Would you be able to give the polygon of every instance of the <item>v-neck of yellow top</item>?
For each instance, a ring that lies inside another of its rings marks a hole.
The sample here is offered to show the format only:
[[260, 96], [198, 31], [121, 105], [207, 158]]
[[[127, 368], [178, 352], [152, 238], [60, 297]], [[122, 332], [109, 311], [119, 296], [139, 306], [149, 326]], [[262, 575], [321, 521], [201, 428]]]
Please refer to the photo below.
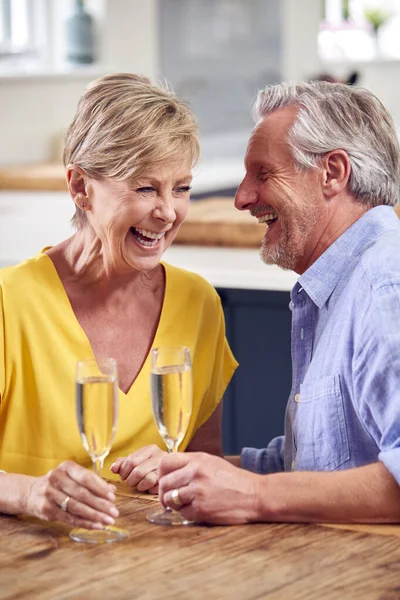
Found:
[[[52, 260], [45, 251], [51, 247], [46, 247], [38, 254], [44, 257], [46, 262], [49, 266], [49, 270], [62, 298], [63, 303], [67, 306], [71, 319], [75, 323], [75, 327], [80, 333], [82, 340], [82, 344], [88, 348], [88, 356], [80, 358], [95, 358], [94, 353], [87, 335], [78, 320], [74, 312], [68, 296]], [[165, 283], [164, 298], [162, 304], [161, 311], [157, 327], [151, 348], [159, 346], [158, 345], [158, 340], [162, 335], [162, 328], [165, 320], [164, 316], [168, 309], [170, 294], [170, 274], [169, 265], [161, 260], [160, 264], [164, 267]], [[139, 386], [141, 380], [150, 370], [147, 366], [151, 359], [151, 349], [150, 350], [144, 361], [140, 371], [127, 392], [125, 392], [119, 388], [119, 393], [126, 397], [130, 396], [133, 388]]]

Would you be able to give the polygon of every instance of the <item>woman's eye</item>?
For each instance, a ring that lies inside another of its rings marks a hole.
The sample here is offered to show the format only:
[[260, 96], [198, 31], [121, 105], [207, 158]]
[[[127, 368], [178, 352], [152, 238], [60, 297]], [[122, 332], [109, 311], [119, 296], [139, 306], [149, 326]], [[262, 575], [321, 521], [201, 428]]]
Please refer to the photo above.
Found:
[[154, 188], [149, 186], [150, 187], [141, 187], [136, 189], [136, 192], [141, 193], [150, 193], [155, 191], [155, 189]]
[[176, 190], [175, 191], [179, 193], [186, 193], [190, 191], [192, 189], [191, 186], [181, 186], [183, 187], [176, 188]]

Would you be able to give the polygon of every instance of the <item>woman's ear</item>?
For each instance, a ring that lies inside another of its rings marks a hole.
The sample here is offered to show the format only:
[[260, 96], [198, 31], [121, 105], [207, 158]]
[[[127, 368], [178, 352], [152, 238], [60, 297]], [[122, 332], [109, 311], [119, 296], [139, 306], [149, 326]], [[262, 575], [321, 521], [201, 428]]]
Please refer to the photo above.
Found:
[[69, 192], [72, 198], [77, 207], [82, 210], [88, 210], [89, 206], [89, 202], [86, 188], [87, 180], [87, 175], [81, 168], [74, 165], [68, 165], [66, 171], [67, 183]]
[[351, 168], [350, 160], [348, 155], [344, 150], [336, 149], [325, 154], [322, 159], [323, 191], [327, 198], [332, 198], [345, 190], [350, 176]]

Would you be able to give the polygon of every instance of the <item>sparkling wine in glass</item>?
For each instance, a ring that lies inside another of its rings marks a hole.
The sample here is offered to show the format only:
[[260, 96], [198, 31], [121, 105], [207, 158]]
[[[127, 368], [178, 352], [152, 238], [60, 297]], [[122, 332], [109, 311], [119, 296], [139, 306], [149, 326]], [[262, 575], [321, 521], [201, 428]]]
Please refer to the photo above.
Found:
[[[151, 379], [151, 394], [153, 415], [159, 432], [163, 439], [169, 452], [177, 452], [180, 444], [186, 434], [192, 411], [192, 374], [190, 354], [189, 349], [183, 346], [166, 346], [153, 349], [152, 354]], [[183, 525], [192, 523], [183, 518], [179, 512], [168, 507], [165, 509], [159, 508], [147, 514], [147, 520], [155, 524], [172, 525]]]
[[[100, 476], [105, 459], [109, 453], [116, 431], [118, 415], [118, 387], [117, 364], [115, 359], [105, 358], [100, 360], [90, 359], [78, 361], [76, 365], [76, 412], [79, 431], [85, 448], [92, 460], [95, 473]], [[81, 528], [71, 530], [70, 535], [71, 539], [78, 542], [99, 543], [116, 541], [128, 538], [128, 531], [111, 526], [107, 526], [101, 530], [89, 530]]]

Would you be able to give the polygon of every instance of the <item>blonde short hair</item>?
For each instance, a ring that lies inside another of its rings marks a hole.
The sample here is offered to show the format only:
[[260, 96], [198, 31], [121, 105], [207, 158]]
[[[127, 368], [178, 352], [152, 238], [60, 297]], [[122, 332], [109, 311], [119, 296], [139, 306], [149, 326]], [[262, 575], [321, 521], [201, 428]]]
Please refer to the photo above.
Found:
[[[189, 106], [165, 86], [154, 85], [148, 78], [128, 73], [118, 73], [102, 77], [89, 84], [79, 102], [75, 116], [67, 131], [63, 158], [65, 166], [72, 164], [83, 169], [89, 177], [97, 179], [105, 177], [121, 181], [142, 176], [146, 172], [163, 163], [187, 159], [193, 167], [199, 159], [200, 149], [197, 124], [193, 113]], [[86, 214], [78, 208], [71, 222], [79, 229], [86, 223]]]

